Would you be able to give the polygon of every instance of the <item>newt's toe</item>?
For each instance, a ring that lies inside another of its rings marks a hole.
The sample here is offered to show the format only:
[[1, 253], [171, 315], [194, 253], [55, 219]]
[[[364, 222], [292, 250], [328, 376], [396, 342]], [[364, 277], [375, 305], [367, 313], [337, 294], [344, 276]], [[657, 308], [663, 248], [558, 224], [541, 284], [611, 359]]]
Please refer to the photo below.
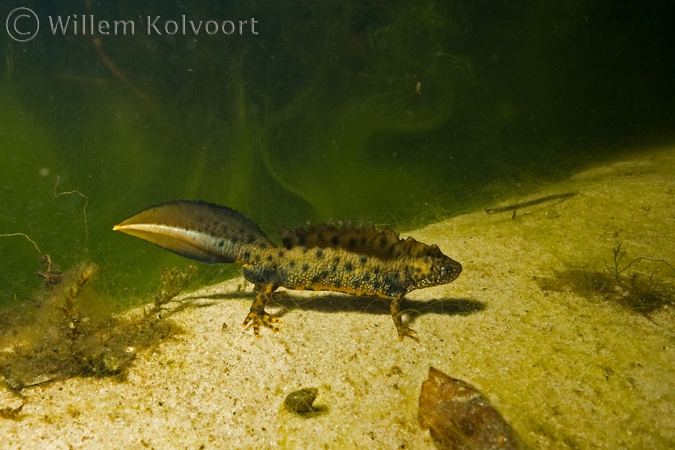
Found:
[[264, 311], [250, 310], [250, 311], [243, 324], [242, 325], [244, 329], [248, 329], [252, 325], [255, 337], [260, 337], [260, 325], [271, 329], [274, 331], [279, 331], [279, 328], [272, 324], [276, 324], [281, 323], [281, 320], [272, 316]]
[[397, 325], [398, 337], [400, 341], [403, 341], [406, 336], [411, 338], [417, 342], [419, 342], [419, 339], [414, 335], [416, 335], [416, 331], [401, 324], [399, 327], [397, 323]]

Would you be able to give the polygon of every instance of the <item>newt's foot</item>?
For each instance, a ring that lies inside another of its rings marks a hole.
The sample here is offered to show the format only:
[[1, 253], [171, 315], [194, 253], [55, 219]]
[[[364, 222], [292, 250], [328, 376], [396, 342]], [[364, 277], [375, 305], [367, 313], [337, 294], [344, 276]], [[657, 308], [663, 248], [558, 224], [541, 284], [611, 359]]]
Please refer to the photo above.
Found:
[[414, 335], [416, 335], [416, 331], [412, 329], [409, 328], [401, 323], [401, 324], [396, 323], [398, 333], [398, 337], [400, 341], [403, 341], [404, 337], [409, 337], [419, 343], [419, 339]]
[[420, 340], [415, 336], [416, 332], [415, 330], [411, 329], [404, 325], [402, 320], [400, 306], [403, 299], [403, 295], [402, 294], [394, 298], [390, 306], [391, 315], [395, 325], [398, 332], [399, 341], [403, 341], [404, 337], [407, 336], [413, 339], [417, 342]]
[[256, 337], [260, 336], [260, 325], [271, 329], [274, 331], [279, 331], [279, 328], [272, 324], [276, 324], [281, 323], [281, 320], [272, 316], [264, 311], [260, 311], [251, 309], [242, 326], [247, 329], [252, 326]]

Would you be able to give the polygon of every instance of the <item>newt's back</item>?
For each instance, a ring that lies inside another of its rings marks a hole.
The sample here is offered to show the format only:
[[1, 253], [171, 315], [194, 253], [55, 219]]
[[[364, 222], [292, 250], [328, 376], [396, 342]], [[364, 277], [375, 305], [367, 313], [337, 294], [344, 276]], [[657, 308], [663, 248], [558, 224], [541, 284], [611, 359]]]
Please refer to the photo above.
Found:
[[415, 289], [451, 282], [461, 273], [461, 265], [443, 254], [437, 246], [429, 246], [418, 242], [412, 238], [400, 239], [397, 233], [389, 229], [347, 225], [336, 225], [320, 223], [315, 227], [310, 225], [307, 230], [299, 228], [293, 232], [283, 226], [280, 231], [287, 252], [286, 259], [280, 263], [278, 271], [283, 286], [292, 289], [326, 290], [343, 292], [352, 294], [385, 297], [394, 297], [405, 294]]

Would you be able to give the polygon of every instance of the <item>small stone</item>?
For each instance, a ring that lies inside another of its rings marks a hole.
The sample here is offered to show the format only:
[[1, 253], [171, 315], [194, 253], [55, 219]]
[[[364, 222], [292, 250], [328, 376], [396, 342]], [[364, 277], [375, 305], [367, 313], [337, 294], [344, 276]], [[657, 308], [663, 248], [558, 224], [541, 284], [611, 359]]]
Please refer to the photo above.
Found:
[[318, 388], [304, 388], [290, 393], [286, 398], [283, 405], [290, 411], [299, 414], [308, 413], [314, 411], [314, 409], [312, 405], [318, 393]]
[[545, 217], [548, 219], [555, 219], [560, 217], [559, 213], [554, 209], [550, 209], [545, 212]]

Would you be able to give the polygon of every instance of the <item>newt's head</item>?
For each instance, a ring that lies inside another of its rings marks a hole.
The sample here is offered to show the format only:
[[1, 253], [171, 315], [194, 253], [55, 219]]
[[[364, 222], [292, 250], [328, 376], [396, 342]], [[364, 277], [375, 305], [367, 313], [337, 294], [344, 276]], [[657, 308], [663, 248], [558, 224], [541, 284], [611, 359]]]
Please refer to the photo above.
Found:
[[462, 270], [462, 265], [443, 254], [439, 251], [435, 255], [422, 258], [415, 258], [410, 264], [408, 269], [410, 278], [412, 281], [412, 286], [410, 290], [440, 285], [449, 283], [455, 280], [460, 274]]

